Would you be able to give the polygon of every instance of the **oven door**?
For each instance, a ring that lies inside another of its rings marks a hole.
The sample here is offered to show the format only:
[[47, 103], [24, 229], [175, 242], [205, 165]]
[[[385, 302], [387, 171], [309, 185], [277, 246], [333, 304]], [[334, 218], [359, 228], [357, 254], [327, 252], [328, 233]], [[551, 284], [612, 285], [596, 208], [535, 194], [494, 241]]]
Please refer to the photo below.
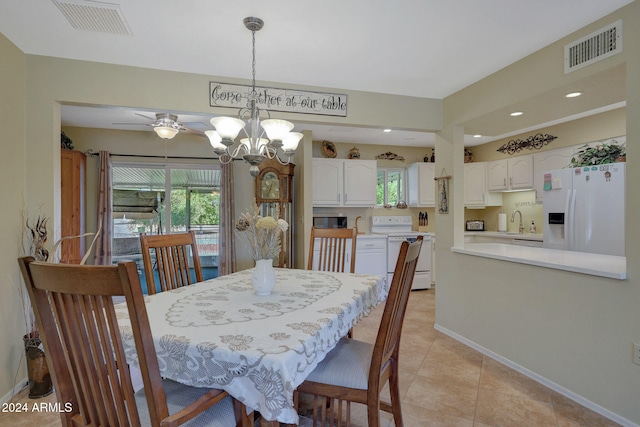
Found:
[[[430, 274], [431, 266], [431, 241], [430, 236], [423, 236], [423, 243], [416, 268], [412, 289], [426, 289], [431, 288], [431, 278]], [[388, 253], [387, 265], [388, 277], [388, 283], [390, 284], [392, 279], [402, 243], [408, 241], [412, 242], [416, 240], [416, 236], [388, 236]]]
[[394, 272], [397, 261], [402, 243], [407, 240], [406, 236], [388, 236], [387, 255], [387, 271], [389, 275], [389, 283]]

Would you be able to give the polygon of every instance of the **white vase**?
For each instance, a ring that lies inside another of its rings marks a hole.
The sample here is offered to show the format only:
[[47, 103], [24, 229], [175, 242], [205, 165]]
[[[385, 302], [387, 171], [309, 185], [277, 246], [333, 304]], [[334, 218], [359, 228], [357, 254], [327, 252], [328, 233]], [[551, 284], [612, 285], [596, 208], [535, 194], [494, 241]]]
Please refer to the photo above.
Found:
[[256, 294], [260, 296], [265, 296], [270, 295], [276, 284], [276, 277], [273, 265], [273, 259], [262, 259], [256, 261], [256, 265], [253, 273], [251, 282]]

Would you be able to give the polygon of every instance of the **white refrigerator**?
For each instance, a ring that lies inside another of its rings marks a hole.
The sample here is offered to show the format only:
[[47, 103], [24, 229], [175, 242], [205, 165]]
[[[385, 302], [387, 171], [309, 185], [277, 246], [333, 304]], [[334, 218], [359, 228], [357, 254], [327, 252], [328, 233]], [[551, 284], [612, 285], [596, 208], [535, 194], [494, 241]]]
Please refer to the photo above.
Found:
[[544, 173], [544, 194], [543, 198], [544, 220], [544, 247], [549, 248], [611, 255], [624, 256], [625, 236], [625, 162], [550, 171]]

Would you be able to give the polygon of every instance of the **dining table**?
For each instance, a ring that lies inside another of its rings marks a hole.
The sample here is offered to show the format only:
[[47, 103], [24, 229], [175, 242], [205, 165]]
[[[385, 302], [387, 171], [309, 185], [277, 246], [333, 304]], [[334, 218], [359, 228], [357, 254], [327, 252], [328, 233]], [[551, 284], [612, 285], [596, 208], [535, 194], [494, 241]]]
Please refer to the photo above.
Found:
[[[299, 424], [293, 397], [295, 390], [356, 323], [387, 298], [389, 286], [385, 277], [376, 275], [328, 272], [294, 269], [275, 268], [276, 286], [269, 296], [257, 296], [251, 285], [252, 268], [154, 295], [145, 295], [144, 299], [162, 377], [195, 387], [223, 389], [247, 407], [247, 411], [257, 411], [265, 421]], [[138, 368], [138, 359], [126, 304], [117, 304], [116, 312], [128, 363]]]

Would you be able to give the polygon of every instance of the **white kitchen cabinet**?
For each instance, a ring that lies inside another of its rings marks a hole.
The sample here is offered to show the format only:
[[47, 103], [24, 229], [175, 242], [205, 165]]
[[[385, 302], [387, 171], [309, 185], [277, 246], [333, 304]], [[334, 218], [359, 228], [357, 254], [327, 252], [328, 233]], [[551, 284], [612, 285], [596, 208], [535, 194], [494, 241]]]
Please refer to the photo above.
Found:
[[[359, 236], [356, 241], [356, 254], [355, 273], [380, 275], [387, 276], [387, 237], [381, 234], [380, 236], [366, 237]], [[319, 243], [314, 245], [314, 249], [312, 265], [313, 269], [318, 269], [319, 256], [320, 252]], [[352, 254], [351, 241], [347, 241], [345, 265], [350, 265]]]
[[319, 159], [314, 157], [312, 164], [312, 194], [313, 206], [376, 206], [377, 165], [377, 161], [372, 160]]
[[344, 206], [375, 206], [377, 201], [377, 162], [374, 160], [344, 160]]
[[487, 179], [489, 191], [502, 191], [525, 190], [534, 188], [534, 155], [525, 155], [488, 162], [487, 167]]
[[408, 180], [408, 202], [411, 207], [435, 207], [435, 163], [422, 163], [414, 163], [410, 165], [407, 170]]
[[565, 168], [569, 165], [571, 158], [577, 149], [577, 146], [571, 146], [562, 148], [541, 152], [534, 154], [534, 188], [536, 192], [536, 203], [542, 203], [544, 194], [543, 188], [544, 184], [544, 172], [554, 170]]
[[363, 274], [371, 274], [387, 276], [387, 236], [371, 237], [362, 237], [358, 236], [356, 244], [356, 257], [355, 272]]
[[502, 195], [499, 193], [490, 193], [487, 189], [487, 162], [472, 162], [464, 164], [464, 206], [470, 208], [482, 208], [486, 206], [502, 206]]

